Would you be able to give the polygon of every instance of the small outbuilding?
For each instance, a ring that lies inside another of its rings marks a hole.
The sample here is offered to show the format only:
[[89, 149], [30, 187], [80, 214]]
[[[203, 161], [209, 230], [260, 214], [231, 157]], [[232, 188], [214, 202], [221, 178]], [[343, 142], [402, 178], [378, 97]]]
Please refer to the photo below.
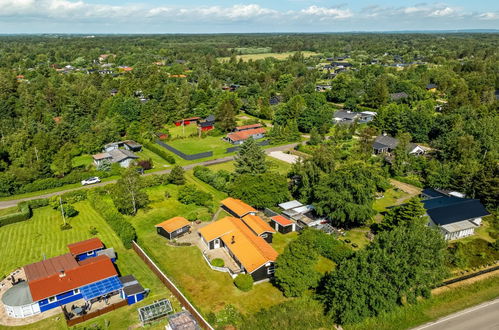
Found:
[[189, 231], [190, 227], [190, 222], [183, 217], [175, 217], [158, 224], [155, 226], [158, 234], [165, 237], [170, 240], [180, 236], [185, 233]]
[[100, 239], [96, 237], [89, 239], [75, 243], [67, 245], [68, 248], [71, 254], [76, 260], [76, 261], [80, 261], [84, 260], [88, 258], [95, 257], [97, 256], [99, 251], [104, 249], [104, 245]]
[[296, 226], [294, 222], [288, 219], [281, 215], [277, 215], [272, 217], [271, 218], [270, 226], [280, 233], [285, 234], [295, 231], [296, 231]]
[[146, 290], [142, 286], [135, 278], [133, 275], [127, 275], [119, 278], [120, 281], [123, 287], [122, 298], [127, 300], [128, 305], [131, 305], [144, 299], [146, 295]]

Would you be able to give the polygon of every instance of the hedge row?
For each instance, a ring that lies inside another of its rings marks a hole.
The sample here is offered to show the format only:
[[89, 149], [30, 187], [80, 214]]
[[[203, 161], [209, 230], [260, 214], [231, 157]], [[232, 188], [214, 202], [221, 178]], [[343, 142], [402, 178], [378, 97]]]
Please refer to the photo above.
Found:
[[0, 227], [6, 225], [19, 222], [25, 221], [31, 218], [32, 214], [32, 209], [40, 207], [47, 206], [48, 204], [48, 199], [37, 199], [33, 200], [22, 202], [18, 204], [18, 212], [10, 214], [5, 215], [0, 217]]
[[170, 154], [163, 149], [156, 145], [148, 142], [144, 142], [146, 143], [143, 143], [146, 148], [152, 151], [158, 155], [166, 161], [171, 164], [175, 164], [175, 158]]
[[121, 240], [127, 249], [131, 248], [132, 242], [134, 240], [136, 240], [137, 236], [135, 229], [130, 223], [126, 221], [122, 214], [118, 212], [114, 205], [102, 198], [99, 194], [94, 191], [90, 191], [87, 193], [87, 197], [90, 204], [105, 220], [115, 232]]
[[50, 178], [40, 179], [27, 184], [21, 187], [16, 193], [26, 193], [55, 188], [63, 186], [67, 184], [72, 184], [81, 182], [81, 181], [90, 177], [97, 176], [101, 178], [107, 177], [111, 174], [109, 172], [97, 171], [92, 171], [88, 172], [73, 172], [62, 178]]

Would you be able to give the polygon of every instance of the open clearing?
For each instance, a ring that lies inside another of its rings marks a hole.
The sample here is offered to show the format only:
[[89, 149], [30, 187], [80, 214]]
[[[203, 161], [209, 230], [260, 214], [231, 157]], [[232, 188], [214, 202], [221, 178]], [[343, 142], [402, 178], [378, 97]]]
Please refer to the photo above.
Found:
[[[254, 54], [236, 55], [237, 60], [241, 59], [244, 61], [248, 61], [252, 60], [254, 61], [264, 59], [269, 57], [274, 58], [278, 60], [283, 60], [291, 56], [297, 52], [285, 52], [283, 53], [268, 53]], [[304, 57], [309, 57], [317, 55], [319, 55], [318, 53], [309, 51], [304, 51], [300, 52], [302, 53]], [[223, 57], [218, 59], [221, 61], [229, 61], [231, 57]]]

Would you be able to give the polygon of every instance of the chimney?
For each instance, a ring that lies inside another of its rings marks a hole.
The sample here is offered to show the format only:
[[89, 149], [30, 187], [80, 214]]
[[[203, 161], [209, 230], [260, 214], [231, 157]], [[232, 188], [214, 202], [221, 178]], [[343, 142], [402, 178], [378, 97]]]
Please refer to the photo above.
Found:
[[66, 276], [65, 271], [64, 270], [60, 270], [59, 273], [59, 277], [62, 278]]
[[231, 243], [232, 244], [236, 243], [235, 242], [235, 236], [232, 236]]

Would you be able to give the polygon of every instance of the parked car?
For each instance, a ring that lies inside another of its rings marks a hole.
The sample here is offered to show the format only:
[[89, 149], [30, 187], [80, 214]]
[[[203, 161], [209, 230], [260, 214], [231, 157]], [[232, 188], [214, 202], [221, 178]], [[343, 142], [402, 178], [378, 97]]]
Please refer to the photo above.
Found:
[[97, 177], [92, 177], [81, 181], [81, 184], [84, 185], [88, 185], [98, 183], [102, 181]]

